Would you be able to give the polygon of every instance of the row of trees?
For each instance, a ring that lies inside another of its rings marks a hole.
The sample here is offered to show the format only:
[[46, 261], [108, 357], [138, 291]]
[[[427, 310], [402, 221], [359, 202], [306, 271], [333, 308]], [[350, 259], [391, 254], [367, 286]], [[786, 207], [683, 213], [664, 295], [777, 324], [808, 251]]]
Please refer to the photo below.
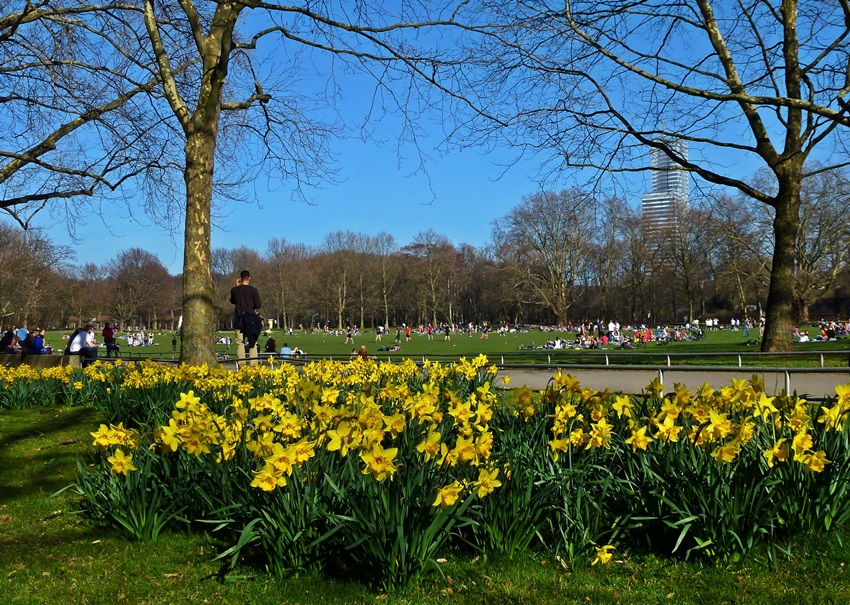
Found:
[[[286, 181], [294, 191], [326, 173], [329, 137], [339, 128], [322, 108], [342, 97], [334, 80], [312, 97], [301, 92], [302, 76], [317, 66], [333, 79], [336, 68], [364, 73], [375, 80], [375, 94], [368, 118], [381, 118], [381, 111], [399, 111], [404, 123], [400, 136], [416, 140], [418, 113], [436, 109], [460, 144], [505, 143], [550, 160], [556, 174], [572, 168], [617, 173], [646, 169], [645, 149], [655, 147], [705, 182], [736, 191], [770, 210], [772, 247], [764, 351], [789, 348], [799, 264], [795, 248], [801, 232], [801, 198], [805, 181], [850, 161], [845, 137], [850, 123], [850, 0], [777, 0], [738, 2], [732, 0], [536, 1], [518, 3], [488, 0], [370, 2], [246, 0], [129, 0], [120, 3], [85, 0], [9, 0], [0, 11], [0, 118], [10, 127], [0, 133], [0, 202], [24, 227], [45, 205], [80, 213], [79, 200], [120, 200], [174, 224], [183, 221], [184, 249], [182, 308], [185, 316], [183, 360], [192, 363], [214, 362], [212, 337], [216, 322], [211, 234], [213, 201], [244, 193], [255, 176]], [[548, 306], [563, 316], [581, 279], [572, 260], [569, 268], [549, 266]], [[742, 177], [731, 166], [753, 160], [766, 169], [763, 180]], [[687, 141], [693, 153], [687, 158], [667, 141]], [[348, 305], [348, 289], [336, 292], [336, 307]], [[811, 170], [811, 160], [819, 158], [830, 165]], [[541, 281], [533, 286], [539, 297], [546, 289]], [[521, 281], [534, 283], [533, 270]]]
[[[335, 327], [467, 322], [564, 324], [592, 318], [653, 325], [709, 316], [736, 317], [755, 316], [767, 301], [772, 253], [771, 216], [764, 205], [727, 197], [704, 200], [682, 211], [676, 226], [661, 233], [645, 223], [633, 207], [617, 197], [598, 200], [585, 191], [575, 189], [529, 195], [505, 216], [494, 221], [492, 243], [481, 248], [454, 243], [432, 230], [421, 232], [408, 244], [397, 243], [391, 234], [330, 233], [317, 248], [274, 238], [263, 252], [246, 248], [213, 251], [214, 305], [217, 328], [233, 327], [229, 293], [240, 270], [249, 267], [261, 292], [265, 316], [284, 328], [315, 324]], [[0, 266], [9, 267], [0, 274], [6, 314], [19, 322], [60, 325], [97, 318], [157, 328], [174, 328], [181, 313], [180, 278], [170, 275], [155, 255], [140, 249], [126, 250], [104, 266], [61, 267], [67, 253], [30, 234], [3, 227]], [[802, 199], [802, 229], [796, 243], [798, 263], [794, 281], [795, 319], [807, 323], [812, 305], [832, 298], [845, 301], [820, 310], [829, 314], [850, 315], [850, 224], [843, 215], [850, 181], [833, 171], [807, 182]]]

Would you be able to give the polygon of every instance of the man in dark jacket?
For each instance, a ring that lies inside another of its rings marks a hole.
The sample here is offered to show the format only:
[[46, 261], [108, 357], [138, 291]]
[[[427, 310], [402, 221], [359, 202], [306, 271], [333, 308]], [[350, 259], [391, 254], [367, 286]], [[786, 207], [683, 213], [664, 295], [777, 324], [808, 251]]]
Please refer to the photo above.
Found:
[[258, 356], [257, 341], [262, 330], [262, 320], [258, 314], [261, 305], [258, 290], [250, 285], [251, 275], [248, 270], [243, 270], [236, 282], [236, 286], [231, 289], [230, 302], [235, 305], [235, 328], [237, 351], [237, 359], [245, 360], [246, 344], [248, 350], [249, 364], [256, 364]]

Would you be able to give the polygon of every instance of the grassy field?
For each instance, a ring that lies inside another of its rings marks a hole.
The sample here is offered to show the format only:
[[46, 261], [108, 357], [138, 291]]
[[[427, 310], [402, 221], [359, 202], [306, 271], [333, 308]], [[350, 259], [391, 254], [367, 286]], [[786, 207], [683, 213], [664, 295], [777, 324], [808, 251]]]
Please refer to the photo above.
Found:
[[220, 547], [206, 535], [175, 530], [150, 543], [128, 542], [119, 533], [77, 513], [78, 501], [70, 491], [51, 498], [51, 494], [73, 481], [77, 457], [89, 451], [90, 433], [102, 420], [89, 407], [0, 411], [0, 604], [114, 603], [144, 604], [269, 604], [296, 603], [306, 605], [387, 603], [394, 604], [479, 603], [487, 605], [577, 603], [845, 603], [850, 601], [850, 533], [843, 531], [843, 546], [834, 538], [813, 538], [792, 546], [793, 558], [780, 561], [777, 569], [770, 569], [762, 556], [755, 555], [741, 563], [728, 566], [663, 559], [637, 552], [617, 552], [616, 563], [592, 568], [583, 562], [574, 566], [558, 561], [543, 549], [510, 561], [484, 561], [466, 553], [444, 553], [447, 560], [441, 574], [432, 574], [421, 585], [403, 592], [385, 595], [358, 584], [317, 576], [276, 580], [243, 568], [236, 573], [256, 576], [221, 578], [218, 565], [211, 561]]
[[[398, 359], [402, 357], [440, 359], [455, 359], [460, 356], [474, 356], [483, 353], [496, 363], [604, 363], [607, 354], [611, 364], [650, 363], [665, 364], [667, 354], [688, 354], [694, 357], [676, 360], [676, 364], [726, 365], [738, 363], [737, 353], [753, 354], [742, 358], [742, 365], [763, 366], [767, 365], [820, 366], [818, 355], [800, 358], [758, 354], [758, 345], [737, 331], [725, 330], [707, 333], [703, 340], [678, 342], [662, 345], [653, 342], [635, 350], [622, 350], [613, 345], [603, 350], [542, 350], [547, 340], [556, 338], [573, 339], [575, 334], [535, 330], [523, 333], [511, 333], [503, 336], [493, 333], [486, 340], [478, 335], [453, 334], [447, 342], [441, 334], [428, 341], [426, 336], [413, 334], [409, 343], [402, 337], [400, 352], [381, 352], [379, 347], [395, 345], [395, 334], [384, 335], [381, 342], [377, 342], [372, 331], [355, 335], [354, 344], [345, 343], [345, 335], [329, 335], [298, 332], [292, 335], [273, 332], [278, 351], [285, 341], [293, 348], [298, 347], [309, 355], [348, 358], [352, 349], [365, 345], [369, 354], [382, 359]], [[155, 334], [155, 346], [127, 347], [125, 339], [119, 339], [122, 357], [160, 356], [177, 359], [178, 355], [172, 355], [172, 332], [163, 332]], [[815, 342], [796, 344], [797, 351], [849, 351], [850, 338], [846, 337], [835, 342]], [[823, 359], [826, 366], [848, 367], [848, 355], [831, 355]], [[55, 332], [48, 335], [48, 342], [56, 348], [64, 348], [63, 333]], [[217, 352], [235, 358], [235, 338], [232, 346], [217, 344]], [[260, 351], [264, 348], [267, 339], [264, 335], [260, 340]], [[727, 356], [702, 356], [706, 354], [728, 353]], [[234, 336], [228, 332], [221, 332], [218, 336]]]

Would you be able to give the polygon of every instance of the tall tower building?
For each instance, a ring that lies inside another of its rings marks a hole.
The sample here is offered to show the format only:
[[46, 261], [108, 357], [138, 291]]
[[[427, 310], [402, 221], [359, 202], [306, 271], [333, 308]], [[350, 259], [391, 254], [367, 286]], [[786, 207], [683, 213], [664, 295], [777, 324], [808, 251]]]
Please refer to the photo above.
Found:
[[[652, 191], [642, 196], [642, 215], [647, 221], [651, 231], [660, 231], [676, 226], [678, 215], [688, 206], [689, 186], [689, 173], [680, 167], [661, 150], [655, 148], [651, 149]], [[687, 160], [688, 154], [687, 141], [677, 139], [666, 141], [668, 146], [676, 153]]]

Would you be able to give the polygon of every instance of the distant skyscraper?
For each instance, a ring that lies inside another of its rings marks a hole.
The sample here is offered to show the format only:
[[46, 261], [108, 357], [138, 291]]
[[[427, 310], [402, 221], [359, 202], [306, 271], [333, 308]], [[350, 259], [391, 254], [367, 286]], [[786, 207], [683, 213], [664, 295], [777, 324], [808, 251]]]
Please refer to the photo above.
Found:
[[[688, 207], [689, 183], [689, 172], [682, 169], [660, 149], [652, 148], [651, 153], [652, 185], [652, 192], [642, 196], [642, 215], [646, 219], [651, 230], [658, 231], [675, 226], [680, 212]], [[688, 154], [687, 141], [677, 139], [667, 141], [667, 145], [676, 153], [687, 160]]]

